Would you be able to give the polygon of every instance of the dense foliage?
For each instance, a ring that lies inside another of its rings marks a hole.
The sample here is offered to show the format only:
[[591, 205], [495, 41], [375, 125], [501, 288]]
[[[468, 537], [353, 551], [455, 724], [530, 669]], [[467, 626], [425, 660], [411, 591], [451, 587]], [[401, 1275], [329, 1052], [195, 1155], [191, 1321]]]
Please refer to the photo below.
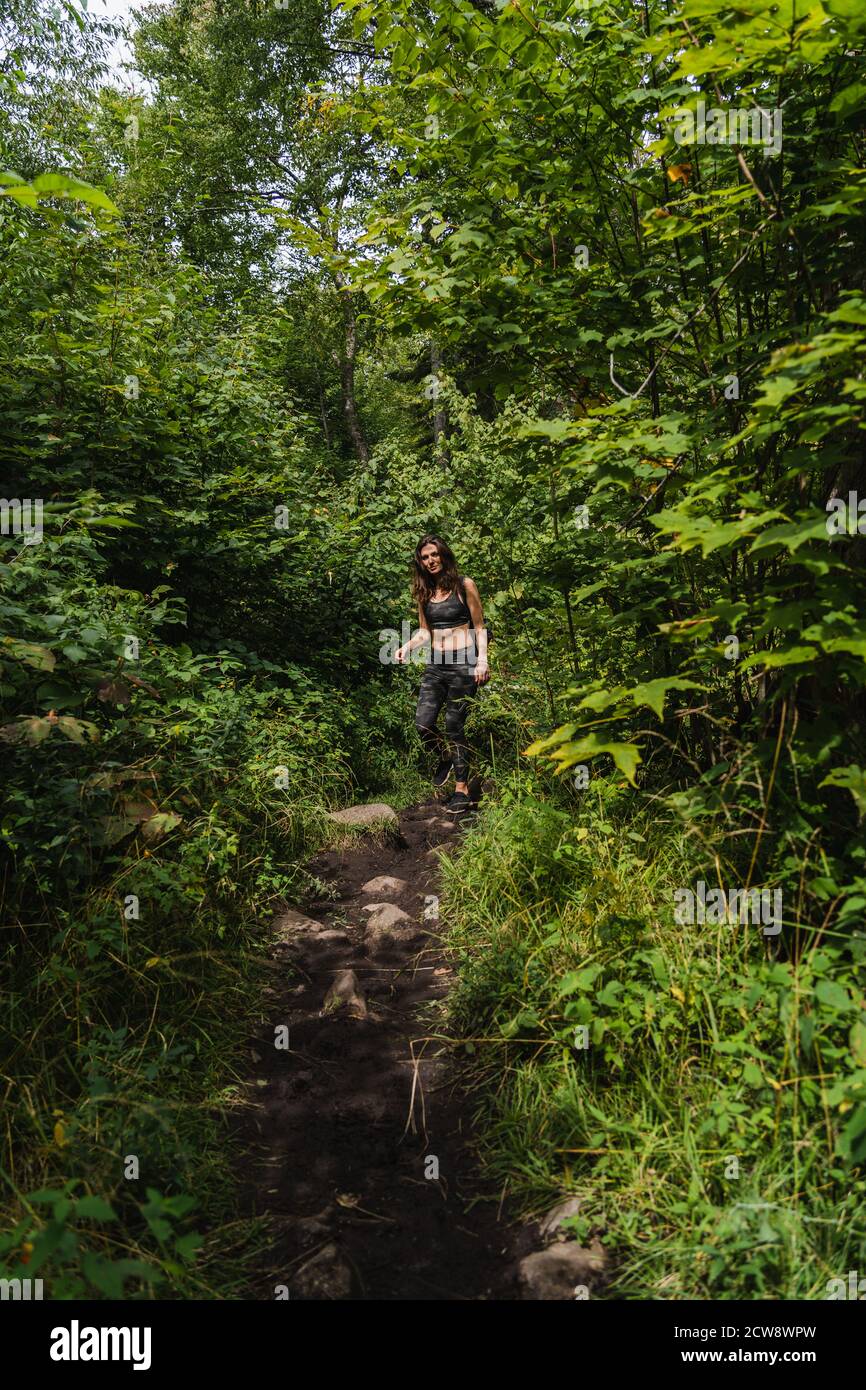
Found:
[[[864, 614], [862, 406], [866, 349], [863, 13], [858, 1], [552, 0], [179, 0], [138, 13], [134, 89], [104, 65], [114, 30], [66, 1], [13, 0], [0, 27], [2, 498], [43, 500], [40, 541], [5, 523], [0, 541], [4, 1026], [6, 1265], [50, 1272], [59, 1291], [226, 1290], [243, 1276], [221, 1125], [250, 1008], [267, 902], [302, 892], [304, 851], [324, 835], [322, 809], [359, 794], [413, 798], [412, 674], [380, 664], [380, 631], [410, 618], [405, 562], [423, 530], [442, 530], [480, 589], [493, 630], [493, 681], [472, 717], [490, 779], [491, 806], [448, 879], [461, 977], [451, 1027], [477, 1038], [484, 1156], [513, 1195], [536, 1207], [564, 1188], [586, 1199], [580, 1234], [605, 1231], [626, 1296], [813, 1296], [866, 1253], [856, 1216], [866, 1155]], [[781, 931], [677, 920], [676, 895], [697, 883], [782, 893]], [[139, 1156], [147, 1182], [123, 1177], [128, 1154]]]

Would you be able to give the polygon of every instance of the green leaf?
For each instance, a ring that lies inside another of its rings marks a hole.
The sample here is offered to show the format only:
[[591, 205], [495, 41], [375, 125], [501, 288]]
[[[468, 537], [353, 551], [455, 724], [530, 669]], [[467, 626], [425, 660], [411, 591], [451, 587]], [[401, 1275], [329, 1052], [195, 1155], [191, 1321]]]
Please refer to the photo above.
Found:
[[561, 726], [548, 736], [534, 741], [524, 751], [524, 756], [533, 757], [547, 751], [563, 741], [572, 737], [579, 725], [573, 723]]
[[837, 1141], [837, 1151], [841, 1154], [853, 1165], [860, 1165], [866, 1158], [866, 1104], [861, 1102], [855, 1106], [848, 1120]]
[[549, 756], [561, 765], [558, 770], [562, 771], [583, 760], [604, 754], [611, 756], [620, 772], [626, 777], [630, 784], [635, 785], [635, 772], [642, 759], [638, 746], [632, 743], [608, 742], [594, 732], [577, 741], [567, 743]]
[[175, 1250], [179, 1257], [184, 1260], [192, 1260], [205, 1241], [203, 1236], [193, 1232], [183, 1236], [176, 1240], [175, 1245]]
[[114, 1262], [94, 1252], [85, 1252], [81, 1258], [82, 1271], [90, 1283], [109, 1298], [119, 1300], [124, 1298], [125, 1291], [124, 1287], [127, 1279], [134, 1278], [149, 1284], [161, 1282], [160, 1274], [142, 1261], [131, 1259], [121, 1259]]
[[536, 1028], [540, 1022], [540, 1017], [534, 1009], [522, 1009], [518, 1014], [504, 1024], [500, 1025], [500, 1032], [505, 1038], [517, 1037], [523, 1030]]
[[77, 1201], [75, 1211], [77, 1217], [99, 1221], [117, 1220], [116, 1214], [110, 1204], [100, 1197], [93, 1195], [82, 1197]]
[[182, 823], [182, 817], [174, 812], [159, 812], [144, 820], [141, 826], [141, 832], [146, 842], [153, 842], [161, 838]]
[[849, 791], [855, 801], [860, 819], [866, 812], [866, 771], [854, 763], [845, 767], [835, 769], [828, 774], [818, 786], [831, 786], [843, 788]]
[[[847, 86], [837, 93], [830, 104], [829, 110], [847, 116], [860, 109], [866, 104], [866, 83], [858, 81]], [[866, 323], [866, 317], [860, 321]]]
[[561, 998], [566, 995], [576, 992], [580, 987], [580, 976], [578, 972], [574, 971], [569, 971], [562, 978], [556, 997]]
[[706, 689], [690, 679], [672, 678], [659, 678], [652, 681], [640, 684], [628, 691], [628, 697], [636, 707], [647, 706], [661, 719], [666, 695], [671, 690]]
[[58, 730], [71, 741], [78, 744], [83, 744], [88, 740], [94, 743], [99, 742], [100, 736], [98, 727], [93, 722], [76, 719], [70, 716], [59, 716], [56, 722]]
[[866, 1067], [866, 1022], [858, 1018], [852, 1026], [849, 1035], [849, 1045], [856, 1063], [861, 1067]]
[[596, 996], [596, 1002], [606, 1007], [616, 1005], [618, 996], [623, 990], [624, 987], [619, 980], [610, 980]]
[[39, 644], [29, 643], [15, 638], [7, 637], [2, 640], [4, 646], [12, 656], [41, 671], [52, 672], [56, 665], [56, 658], [53, 652], [48, 648]]
[[790, 554], [809, 541], [816, 540], [826, 544], [828, 537], [826, 513], [821, 512], [801, 521], [786, 522], [766, 529], [755, 539], [749, 549], [749, 554], [755, 554], [777, 545], [785, 548]]
[[777, 650], [765, 650], [757, 652], [746, 658], [740, 664], [741, 668], [745, 669], [755, 665], [762, 665], [768, 668], [777, 668], [802, 664], [815, 660], [820, 654], [818, 648], [799, 645], [795, 645], [790, 647]]
[[837, 1011], [847, 1011], [855, 1007], [847, 991], [837, 981], [822, 979], [816, 985], [814, 991], [815, 997], [823, 1004]]
[[120, 215], [119, 210], [103, 191], [78, 179], [56, 173], [45, 173], [36, 177], [32, 182], [32, 186], [39, 197], [58, 196], [71, 198], [102, 209], [116, 216]]
[[574, 990], [586, 991], [590, 990], [598, 976], [602, 973], [603, 967], [600, 963], [595, 963], [577, 972], [571, 972], [564, 978], [569, 978], [573, 975], [575, 980]]
[[42, 1188], [26, 1194], [28, 1202], [35, 1204], [41, 1204], [50, 1205], [55, 1203], [68, 1197], [68, 1192], [66, 1191], [54, 1188]]

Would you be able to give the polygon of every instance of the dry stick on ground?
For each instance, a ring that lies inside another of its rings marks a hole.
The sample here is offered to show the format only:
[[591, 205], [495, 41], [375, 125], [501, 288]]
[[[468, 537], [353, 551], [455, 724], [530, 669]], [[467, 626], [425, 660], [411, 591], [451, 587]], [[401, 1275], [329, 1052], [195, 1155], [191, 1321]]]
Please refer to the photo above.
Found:
[[[414, 1040], [410, 1040], [410, 1050], [413, 1068], [412, 1085], [407, 1119], [402, 1136], [404, 1139], [409, 1129], [414, 1135], [418, 1132], [415, 1124], [414, 1111], [416, 1090], [420, 1090], [421, 1120], [423, 1131], [423, 1143], [427, 1143], [426, 1116], [426, 1110], [424, 1100], [423, 1086], [420, 1081], [419, 1064], [423, 1057], [423, 1047], [421, 1054], [416, 1058]], [[423, 1040], [426, 1047], [427, 1039]]]

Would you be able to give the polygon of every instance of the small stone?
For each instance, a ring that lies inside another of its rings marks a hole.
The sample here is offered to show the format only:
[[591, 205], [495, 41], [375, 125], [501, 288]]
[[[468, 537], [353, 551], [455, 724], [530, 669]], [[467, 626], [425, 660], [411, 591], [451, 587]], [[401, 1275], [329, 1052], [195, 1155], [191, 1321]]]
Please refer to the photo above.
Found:
[[406, 881], [390, 875], [382, 875], [371, 879], [362, 886], [360, 892], [367, 894], [390, 894], [399, 895], [407, 886]]
[[293, 909], [285, 909], [275, 917], [272, 926], [272, 931], [277, 940], [282, 941], [290, 940], [299, 933], [318, 932], [322, 930], [322, 924], [316, 920], [308, 917]]
[[368, 825], [380, 821], [397, 822], [398, 818], [394, 809], [384, 803], [370, 803], [372, 804], [354, 806], [335, 812], [327, 812], [327, 818], [333, 822], [343, 825]]
[[381, 950], [411, 942], [419, 936], [420, 929], [407, 913], [393, 904], [373, 905], [365, 931], [365, 943], [369, 952], [374, 954]]
[[365, 906], [363, 910], [370, 913], [368, 924], [368, 930], [372, 929], [377, 930], [410, 923], [411, 919], [408, 913], [391, 903], [380, 903]]
[[603, 1249], [596, 1241], [590, 1250], [574, 1242], [555, 1244], [543, 1251], [533, 1253], [520, 1261], [517, 1267], [517, 1278], [522, 1297], [527, 1300], [552, 1301], [574, 1300], [577, 1286], [583, 1286], [589, 1291], [601, 1284], [606, 1265], [606, 1257]]
[[323, 1001], [323, 1012], [328, 1013], [345, 1006], [354, 1017], [367, 1018], [366, 1002], [354, 971], [346, 969], [338, 972]]
[[419, 935], [419, 929], [407, 913], [393, 904], [373, 904], [365, 931], [365, 943], [369, 952], [375, 954], [382, 950], [409, 943]]
[[290, 1292], [294, 1297], [322, 1300], [336, 1300], [349, 1298], [353, 1292], [354, 1280], [351, 1268], [335, 1244], [327, 1245], [295, 1272], [290, 1284]]
[[567, 1239], [569, 1233], [559, 1229], [564, 1221], [578, 1215], [581, 1207], [581, 1199], [576, 1197], [569, 1197], [550, 1210], [539, 1224], [541, 1237], [548, 1243], [557, 1239], [562, 1240]]

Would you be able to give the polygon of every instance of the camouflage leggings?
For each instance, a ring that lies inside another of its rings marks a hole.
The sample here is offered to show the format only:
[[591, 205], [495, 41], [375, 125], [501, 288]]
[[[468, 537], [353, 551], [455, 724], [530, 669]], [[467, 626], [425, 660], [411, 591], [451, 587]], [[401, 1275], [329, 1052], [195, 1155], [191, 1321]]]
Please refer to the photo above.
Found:
[[469, 708], [469, 702], [477, 690], [473, 665], [461, 664], [428, 664], [421, 681], [415, 720], [417, 731], [426, 748], [444, 758], [447, 745], [435, 725], [442, 706], [446, 705], [444, 723], [448, 749], [452, 758], [456, 781], [466, 781], [470, 749], [464, 738], [464, 726]]

